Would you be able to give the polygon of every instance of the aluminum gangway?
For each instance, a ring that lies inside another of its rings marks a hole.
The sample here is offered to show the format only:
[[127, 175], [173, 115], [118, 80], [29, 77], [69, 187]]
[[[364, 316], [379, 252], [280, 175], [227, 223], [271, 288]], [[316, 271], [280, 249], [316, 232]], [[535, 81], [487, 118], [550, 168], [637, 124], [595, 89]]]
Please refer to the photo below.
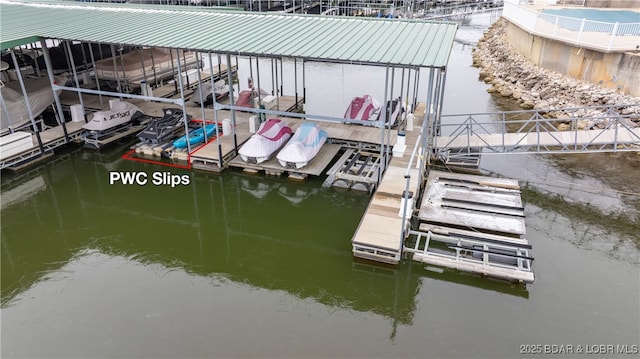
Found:
[[574, 153], [640, 151], [640, 104], [624, 105], [545, 110], [514, 111], [455, 115], [442, 115], [440, 124], [434, 126], [432, 147], [436, 157], [440, 159], [448, 159], [483, 154], [536, 153]]

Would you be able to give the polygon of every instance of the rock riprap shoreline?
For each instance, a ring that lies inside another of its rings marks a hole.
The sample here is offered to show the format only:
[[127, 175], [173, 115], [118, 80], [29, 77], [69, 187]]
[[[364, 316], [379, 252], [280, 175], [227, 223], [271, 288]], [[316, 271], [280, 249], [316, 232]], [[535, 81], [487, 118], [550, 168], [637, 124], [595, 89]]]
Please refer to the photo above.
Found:
[[561, 109], [614, 105], [613, 111], [624, 116], [623, 122], [630, 127], [640, 127], [640, 99], [611, 89], [604, 88], [599, 85], [572, 78], [537, 66], [510, 45], [505, 35], [508, 25], [507, 20], [501, 18], [488, 29], [473, 50], [473, 65], [480, 68], [479, 78], [492, 86], [486, 91], [514, 99], [523, 109], [550, 110], [545, 112], [545, 117], [566, 121], [568, 126], [572, 119], [577, 119], [576, 124], [578, 128], [603, 128], [608, 125], [611, 114], [606, 108], [593, 108], [574, 111], [552, 110]]

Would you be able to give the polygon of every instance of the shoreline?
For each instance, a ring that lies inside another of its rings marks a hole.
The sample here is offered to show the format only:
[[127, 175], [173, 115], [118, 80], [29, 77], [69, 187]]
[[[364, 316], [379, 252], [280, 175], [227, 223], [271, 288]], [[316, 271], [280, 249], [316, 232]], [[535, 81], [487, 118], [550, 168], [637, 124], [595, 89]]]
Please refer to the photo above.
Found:
[[534, 110], [555, 109], [560, 110], [546, 112], [546, 117], [567, 120], [577, 117], [589, 117], [591, 120], [579, 120], [577, 124], [579, 129], [589, 129], [595, 127], [604, 128], [608, 122], [606, 113], [596, 108], [580, 109], [572, 113], [561, 110], [564, 109], [612, 105], [617, 107], [618, 114], [628, 116], [625, 125], [632, 127], [640, 127], [640, 99], [615, 90], [601, 87], [596, 84], [577, 79], [537, 66], [511, 46], [505, 35], [508, 23], [504, 18], [500, 18], [487, 29], [472, 51], [473, 66], [480, 68], [479, 79], [492, 86], [486, 92], [493, 93], [515, 100], [521, 108]]

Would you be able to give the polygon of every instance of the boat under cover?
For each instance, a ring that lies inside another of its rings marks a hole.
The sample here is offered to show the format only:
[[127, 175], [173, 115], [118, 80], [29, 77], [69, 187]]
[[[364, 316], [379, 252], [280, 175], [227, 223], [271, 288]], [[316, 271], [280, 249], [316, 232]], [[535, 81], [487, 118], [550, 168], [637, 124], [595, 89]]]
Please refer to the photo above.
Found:
[[[398, 121], [404, 117], [406, 112], [405, 107], [400, 98], [399, 97], [393, 100], [387, 101], [386, 105], [384, 109], [381, 113], [380, 116], [386, 120], [384, 122], [387, 127], [392, 127], [396, 126]], [[387, 120], [387, 116], [389, 117]]]
[[[198, 86], [195, 90], [190, 100], [198, 105], [204, 104], [206, 106], [212, 104], [214, 99], [212, 93], [211, 82], [200, 82]], [[229, 95], [229, 87], [225, 80], [219, 80], [214, 83], [213, 88], [213, 92], [215, 95], [215, 100], [217, 101], [222, 99]], [[202, 97], [205, 97], [203, 102]]]
[[[164, 116], [161, 118], [157, 118], [151, 121], [151, 123], [143, 130], [137, 136], [143, 143], [151, 145], [159, 144], [169, 140], [175, 135], [175, 132], [181, 128], [185, 119], [182, 109], [176, 108], [163, 108]], [[187, 115], [187, 120], [190, 120], [191, 116]]]
[[249, 89], [240, 91], [235, 105], [239, 107], [251, 108], [255, 108], [257, 103], [257, 99], [260, 97], [264, 97], [270, 94], [266, 91], [260, 88], [260, 96], [258, 96], [258, 88], [251, 88]]
[[[30, 118], [25, 99], [18, 81], [0, 84], [0, 94], [4, 103], [0, 111], [0, 132], [4, 132], [10, 128], [17, 129], [30, 122]], [[43, 77], [39, 78], [23, 79], [27, 93], [27, 97], [33, 116], [37, 117], [48, 107], [54, 102], [54, 94], [48, 77]], [[66, 76], [56, 76], [53, 83], [64, 85], [67, 79]], [[57, 90], [55, 93], [60, 94], [61, 90]]]
[[279, 149], [290, 139], [292, 132], [291, 128], [285, 124], [281, 119], [270, 119], [261, 124], [259, 129], [256, 134], [252, 135], [246, 143], [239, 149], [239, 153], [244, 161], [249, 163], [256, 164], [269, 159], [275, 151]]
[[195, 52], [179, 50], [174, 51], [167, 48], [147, 48], [143, 49], [136, 49], [125, 54], [115, 55], [115, 69], [113, 57], [95, 61], [95, 72], [97, 77], [102, 80], [113, 81], [128, 82], [130, 87], [140, 87], [140, 81], [146, 79], [149, 83], [155, 81], [172, 78], [177, 70], [177, 61], [176, 56], [180, 56], [182, 63], [182, 71], [184, 72], [190, 69], [200, 67], [201, 64], [196, 57]]
[[281, 151], [277, 154], [277, 158], [280, 164], [286, 168], [294, 168], [298, 169], [305, 166], [317, 155], [327, 138], [327, 133], [320, 128], [318, 124], [311, 122], [303, 122], [289, 141]]
[[181, 137], [177, 139], [173, 142], [173, 146], [179, 149], [186, 148], [190, 145], [193, 146], [205, 141], [205, 137], [207, 140], [213, 138], [215, 134], [217, 128], [217, 124], [208, 124], [203, 127], [196, 129]]
[[364, 95], [361, 97], [354, 97], [348, 107], [344, 115], [344, 118], [350, 120], [375, 121], [377, 120], [377, 116], [380, 108], [380, 103], [369, 95]]
[[103, 132], [137, 121], [143, 114], [141, 110], [136, 106], [126, 101], [122, 101], [110, 100], [110, 110], [100, 111], [95, 112], [91, 120], [83, 126], [84, 129], [91, 132]]
[[[73, 62], [76, 69], [83, 68], [87, 64], [107, 58], [113, 57], [111, 44], [87, 43], [75, 44], [68, 43], [71, 51]], [[51, 62], [52, 70], [66, 70], [71, 71], [74, 67], [67, 61], [70, 59], [65, 40], [56, 46], [48, 48], [49, 55]], [[42, 70], [47, 68], [44, 55], [40, 55], [33, 60], [32, 65], [35, 69], [36, 65]], [[131, 51], [131, 47], [126, 46], [116, 49], [117, 53], [124, 54]]]

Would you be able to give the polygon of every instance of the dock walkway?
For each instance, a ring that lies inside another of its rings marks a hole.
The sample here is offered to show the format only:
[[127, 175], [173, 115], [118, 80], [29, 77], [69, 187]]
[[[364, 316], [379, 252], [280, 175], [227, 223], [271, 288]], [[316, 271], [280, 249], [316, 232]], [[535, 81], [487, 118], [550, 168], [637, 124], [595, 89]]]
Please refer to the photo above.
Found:
[[[403, 220], [401, 210], [403, 193], [406, 189], [406, 179], [404, 178], [410, 157], [410, 153], [405, 152], [403, 156], [391, 158], [388, 166], [370, 202], [352, 239], [353, 255], [356, 257], [391, 264], [398, 264], [401, 258], [403, 245], [402, 228]], [[414, 113], [414, 131], [406, 131], [405, 142], [407, 148], [413, 148], [419, 136], [419, 130], [424, 118], [425, 104], [421, 103], [417, 107]], [[411, 179], [410, 188], [417, 188], [418, 172], [417, 168], [410, 171]], [[394, 138], [391, 143], [396, 143]]]

